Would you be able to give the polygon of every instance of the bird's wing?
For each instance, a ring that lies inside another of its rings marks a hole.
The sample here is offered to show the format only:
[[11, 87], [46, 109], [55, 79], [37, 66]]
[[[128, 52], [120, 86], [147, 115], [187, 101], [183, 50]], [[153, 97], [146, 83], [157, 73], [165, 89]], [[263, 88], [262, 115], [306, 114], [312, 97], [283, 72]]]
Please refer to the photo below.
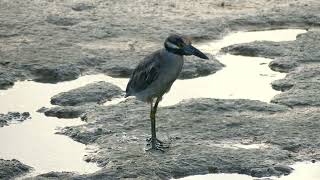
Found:
[[158, 78], [160, 71], [160, 52], [158, 51], [148, 56], [142, 61], [140, 62], [133, 72], [128, 83], [126, 90], [126, 96], [132, 95], [130, 94], [132, 93], [136, 93], [144, 90], [153, 82]]

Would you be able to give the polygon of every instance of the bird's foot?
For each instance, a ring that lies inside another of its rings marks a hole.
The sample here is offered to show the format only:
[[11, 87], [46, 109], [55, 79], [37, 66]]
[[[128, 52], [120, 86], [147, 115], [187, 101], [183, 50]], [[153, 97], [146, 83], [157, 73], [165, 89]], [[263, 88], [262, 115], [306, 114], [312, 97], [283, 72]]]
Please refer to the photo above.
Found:
[[169, 148], [169, 145], [161, 141], [156, 138], [155, 139], [149, 138], [146, 139], [147, 143], [147, 147], [150, 146], [152, 147], [149, 148], [145, 150], [148, 151], [157, 150], [163, 152], [164, 152], [166, 151], [164, 150]]
[[[150, 137], [146, 139], [146, 140], [149, 146], [152, 142], [152, 138]], [[164, 142], [156, 138], [155, 139], [156, 144], [157, 143], [164, 144]]]

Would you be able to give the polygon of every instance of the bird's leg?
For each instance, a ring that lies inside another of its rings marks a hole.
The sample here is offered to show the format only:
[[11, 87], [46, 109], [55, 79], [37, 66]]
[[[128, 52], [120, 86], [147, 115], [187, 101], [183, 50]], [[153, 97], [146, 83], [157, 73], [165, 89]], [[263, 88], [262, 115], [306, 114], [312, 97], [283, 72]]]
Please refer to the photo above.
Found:
[[155, 120], [156, 110], [156, 105], [153, 107], [151, 103], [151, 111], [150, 115], [151, 123], [151, 139], [152, 149], [155, 149], [156, 147], [156, 124]]
[[157, 98], [154, 107], [152, 101], [151, 103], [150, 119], [151, 121], [151, 139], [147, 139], [148, 142], [151, 143], [151, 149], [159, 150], [163, 151], [163, 148], [168, 148], [168, 146], [163, 144], [163, 142], [157, 139], [156, 136], [156, 114], [158, 105], [160, 101], [160, 98]]

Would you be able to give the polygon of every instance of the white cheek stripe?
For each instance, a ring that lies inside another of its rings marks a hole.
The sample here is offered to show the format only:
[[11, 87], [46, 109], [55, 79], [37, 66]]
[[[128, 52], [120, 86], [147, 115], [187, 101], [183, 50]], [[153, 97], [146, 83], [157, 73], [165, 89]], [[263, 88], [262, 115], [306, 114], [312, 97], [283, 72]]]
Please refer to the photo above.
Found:
[[166, 42], [166, 43], [169, 48], [176, 49], [180, 49], [178, 46], [170, 42]]

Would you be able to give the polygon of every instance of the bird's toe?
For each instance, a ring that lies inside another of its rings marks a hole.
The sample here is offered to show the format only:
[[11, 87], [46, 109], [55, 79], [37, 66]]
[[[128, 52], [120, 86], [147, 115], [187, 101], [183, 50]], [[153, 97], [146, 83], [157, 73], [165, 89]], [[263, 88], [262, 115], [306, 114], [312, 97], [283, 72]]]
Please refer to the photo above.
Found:
[[169, 148], [169, 144], [167, 143], [163, 143], [165, 142], [161, 141], [158, 139], [153, 140], [152, 138], [148, 138], [146, 139], [147, 143], [147, 146], [149, 146], [149, 148], [145, 150], [147, 151], [156, 150], [164, 152], [166, 151], [164, 150]]

